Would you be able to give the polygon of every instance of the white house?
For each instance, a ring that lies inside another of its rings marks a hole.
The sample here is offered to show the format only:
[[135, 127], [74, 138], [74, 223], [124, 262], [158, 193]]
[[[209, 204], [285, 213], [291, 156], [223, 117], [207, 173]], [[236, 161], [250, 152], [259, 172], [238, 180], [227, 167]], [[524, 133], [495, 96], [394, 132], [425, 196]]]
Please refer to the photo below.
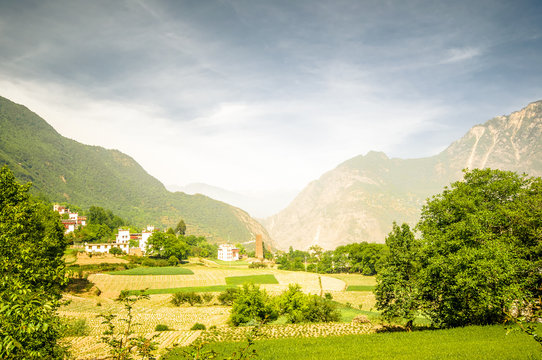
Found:
[[231, 244], [220, 244], [218, 250], [218, 258], [219, 260], [230, 261], [234, 261], [239, 260], [240, 256], [240, 250], [233, 245]]
[[118, 229], [118, 233], [116, 237], [116, 243], [128, 244], [130, 239], [130, 231], [125, 229]]
[[123, 252], [128, 253], [129, 251], [129, 246], [128, 242], [127, 244], [111, 243], [91, 244], [85, 243], [85, 251], [88, 253], [108, 253], [111, 249], [115, 247], [120, 248]]

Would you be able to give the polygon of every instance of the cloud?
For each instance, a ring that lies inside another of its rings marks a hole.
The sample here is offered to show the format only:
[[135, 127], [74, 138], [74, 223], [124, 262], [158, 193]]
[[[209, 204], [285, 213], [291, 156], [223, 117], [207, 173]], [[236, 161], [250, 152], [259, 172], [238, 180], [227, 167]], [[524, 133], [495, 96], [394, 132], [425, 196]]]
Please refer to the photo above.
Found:
[[472, 47], [466, 47], [462, 48], [458, 48], [450, 49], [447, 53], [447, 57], [441, 62], [444, 64], [455, 63], [460, 62], [474, 58], [480, 56], [482, 53], [481, 49]]

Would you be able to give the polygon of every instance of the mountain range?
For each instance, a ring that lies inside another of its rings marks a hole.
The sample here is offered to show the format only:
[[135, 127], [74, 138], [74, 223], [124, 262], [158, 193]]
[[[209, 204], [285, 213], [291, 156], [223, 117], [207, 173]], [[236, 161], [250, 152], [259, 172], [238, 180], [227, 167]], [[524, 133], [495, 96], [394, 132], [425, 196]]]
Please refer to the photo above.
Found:
[[93, 205], [103, 207], [128, 220], [135, 225], [153, 224], [159, 227], [174, 227], [181, 218], [187, 223], [187, 233], [205, 236], [211, 241], [216, 242], [227, 241], [232, 242], [251, 243], [257, 234], [261, 234], [265, 243], [273, 247], [273, 243], [264, 227], [241, 209], [202, 195], [190, 195], [180, 192], [170, 192], [156, 179], [150, 175], [133, 159], [120, 151], [82, 144], [62, 136], [44, 120], [24, 106], [16, 104], [7, 99], [0, 97], [0, 166], [7, 164], [21, 182], [32, 181], [32, 191], [46, 197], [52, 202], [64, 202], [86, 209]]
[[462, 169], [485, 168], [495, 168], [542, 176], [542, 101], [537, 101], [510, 115], [496, 117], [480, 125], [473, 126], [463, 137], [435, 156], [416, 159], [389, 158], [382, 152], [370, 152], [364, 156], [358, 156], [346, 161], [309, 184], [286, 209], [264, 220], [264, 224], [279, 248], [286, 249], [290, 246], [299, 249], [305, 249], [316, 244], [328, 250], [344, 244], [364, 241], [382, 243], [391, 229], [393, 221], [415, 224], [418, 220], [421, 208], [427, 198], [442, 191], [444, 186], [462, 178]]

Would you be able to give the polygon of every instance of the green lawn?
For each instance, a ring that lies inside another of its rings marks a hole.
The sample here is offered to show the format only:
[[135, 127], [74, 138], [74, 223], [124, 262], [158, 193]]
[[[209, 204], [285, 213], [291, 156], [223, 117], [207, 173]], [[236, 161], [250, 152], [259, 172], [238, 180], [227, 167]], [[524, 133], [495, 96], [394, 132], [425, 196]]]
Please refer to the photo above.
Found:
[[278, 282], [274, 275], [270, 274], [261, 274], [263, 275], [258, 275], [236, 276], [226, 277], [225, 279], [227, 285], [242, 285], [243, 283], [247, 283], [251, 282], [255, 284], [278, 284]]
[[[314, 338], [291, 338], [272, 340], [262, 340], [256, 341], [254, 347], [259, 359], [273, 359], [288, 360], [292, 359], [377, 360], [397, 359], [401, 360], [414, 359], [466, 359], [482, 360], [491, 359], [505, 360], [514, 359], [542, 359], [541, 347], [530, 337], [523, 333], [514, 331], [507, 335], [504, 326], [472, 326], [468, 327], [444, 330], [392, 333], [383, 333], [367, 335], [353, 335], [338, 337]], [[216, 343], [207, 346], [222, 354], [231, 354], [247, 344], [243, 343]], [[171, 351], [161, 358], [165, 360], [184, 359], [178, 355], [180, 349]]]
[[[145, 290], [145, 294], [153, 295], [154, 294], [171, 294], [179, 292], [222, 292], [228, 288], [232, 288], [237, 286], [223, 285], [215, 285], [213, 286], [187, 287], [173, 288], [149, 289]], [[140, 290], [131, 290], [127, 293], [134, 294], [138, 294]]]
[[346, 291], [373, 291], [375, 288], [375, 286], [369, 285], [349, 285], [348, 287], [347, 285]]
[[113, 275], [190, 275], [194, 273], [190, 270], [185, 268], [172, 266], [166, 267], [139, 267], [131, 269], [116, 271], [109, 272], [108, 274]]

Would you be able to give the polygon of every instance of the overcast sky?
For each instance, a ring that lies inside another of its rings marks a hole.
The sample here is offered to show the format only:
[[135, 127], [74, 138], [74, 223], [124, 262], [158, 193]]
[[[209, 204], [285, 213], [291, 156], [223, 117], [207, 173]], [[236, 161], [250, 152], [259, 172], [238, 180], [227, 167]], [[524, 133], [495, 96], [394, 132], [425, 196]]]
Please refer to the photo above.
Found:
[[151, 174], [166, 184], [205, 183], [236, 191], [297, 190], [349, 158], [373, 150], [385, 151], [391, 157], [411, 158], [436, 154], [474, 125], [542, 99], [542, 1], [426, 1], [300, 0], [270, 1], [246, 0], [142, 1], [0, 1], [0, 94], [35, 111], [63, 135], [84, 143], [118, 149], [133, 157]]

